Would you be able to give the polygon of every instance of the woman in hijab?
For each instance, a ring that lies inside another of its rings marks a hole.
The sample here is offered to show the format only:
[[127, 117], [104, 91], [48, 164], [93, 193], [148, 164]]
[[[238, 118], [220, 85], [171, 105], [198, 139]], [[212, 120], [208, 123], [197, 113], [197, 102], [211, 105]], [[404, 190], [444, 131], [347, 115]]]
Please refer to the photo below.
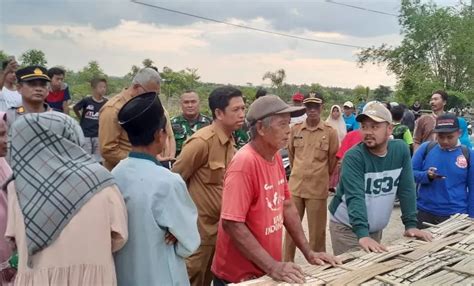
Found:
[[[3, 235], [5, 233], [7, 221], [7, 201], [6, 192], [0, 189], [0, 266], [0, 285], [11, 285], [7, 283], [11, 280], [14, 273], [11, 268], [8, 262], [12, 254], [11, 246], [10, 245]], [[5, 158], [7, 151], [7, 127], [6, 120], [4, 112], [0, 112], [0, 186], [2, 186], [6, 183], [7, 179], [11, 177], [12, 172]]]
[[[346, 129], [346, 125], [344, 120], [342, 116], [342, 112], [341, 108], [337, 105], [333, 105], [330, 110], [330, 114], [326, 120], [326, 122], [330, 124], [333, 128], [337, 130], [339, 142], [339, 147], [347, 133]], [[339, 166], [337, 166], [332, 175], [330, 179], [329, 188], [329, 192], [334, 192], [339, 180], [340, 173]]]
[[127, 213], [123, 199], [114, 182], [112, 175], [81, 148], [84, 142], [84, 138], [81, 129], [74, 119], [64, 114], [56, 112], [27, 114], [17, 119], [11, 127], [8, 159], [13, 172], [14, 180], [8, 184], [8, 222], [5, 236], [14, 240], [18, 253], [18, 270], [14, 285], [116, 285], [116, 276], [112, 253], [122, 248], [127, 239]]

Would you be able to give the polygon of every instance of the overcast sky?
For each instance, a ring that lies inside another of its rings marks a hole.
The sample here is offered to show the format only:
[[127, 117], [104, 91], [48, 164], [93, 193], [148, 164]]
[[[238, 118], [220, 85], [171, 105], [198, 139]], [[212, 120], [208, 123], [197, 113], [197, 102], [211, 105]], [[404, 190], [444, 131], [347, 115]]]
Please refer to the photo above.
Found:
[[[203, 81], [220, 83], [243, 84], [250, 82], [257, 85], [263, 84], [262, 75], [267, 71], [273, 71], [283, 67], [287, 73], [287, 82], [299, 84], [319, 83], [326, 86], [354, 87], [359, 84], [375, 87], [380, 84], [394, 86], [395, 80], [394, 75], [387, 75], [385, 68], [371, 65], [359, 69], [356, 62], [357, 48], [337, 46], [282, 37], [233, 27], [160, 10], [124, 0], [0, 0], [0, 49], [17, 57], [26, 50], [33, 48], [44, 50], [49, 66], [60, 65], [76, 70], [80, 69], [91, 60], [97, 60], [107, 74], [121, 76], [127, 74], [133, 64], [138, 64], [145, 58], [151, 58], [160, 69], [167, 66], [175, 70], [183, 69], [187, 67], [196, 68]], [[351, 8], [322, 1], [249, 1], [245, 0], [233, 1], [172, 1], [136, 0], [142, 2], [237, 24], [319, 40], [365, 47], [382, 44], [397, 45], [400, 41], [398, 18]], [[400, 0], [359, 1], [333, 0], [337, 2], [398, 14]], [[439, 5], [454, 5], [457, 0], [436, 0]]]

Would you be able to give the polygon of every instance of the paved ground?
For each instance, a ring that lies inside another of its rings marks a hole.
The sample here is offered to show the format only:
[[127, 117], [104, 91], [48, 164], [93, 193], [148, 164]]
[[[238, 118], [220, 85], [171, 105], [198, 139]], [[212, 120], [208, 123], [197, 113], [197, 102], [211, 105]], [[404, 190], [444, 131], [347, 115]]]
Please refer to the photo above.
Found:
[[[404, 227], [402, 223], [400, 218], [401, 214], [399, 206], [395, 206], [392, 213], [390, 222], [386, 229], [384, 230], [383, 234], [382, 243], [387, 244], [396, 240], [399, 240], [402, 236], [404, 231]], [[296, 263], [301, 264], [306, 264], [306, 261], [302, 254], [297, 249], [295, 260]], [[327, 227], [326, 238], [326, 248], [327, 252], [332, 253], [332, 249], [329, 231]], [[308, 230], [306, 218], [306, 214], [303, 220], [303, 225], [307, 238], [308, 236]], [[331, 196], [328, 200], [328, 204], [332, 198]]]

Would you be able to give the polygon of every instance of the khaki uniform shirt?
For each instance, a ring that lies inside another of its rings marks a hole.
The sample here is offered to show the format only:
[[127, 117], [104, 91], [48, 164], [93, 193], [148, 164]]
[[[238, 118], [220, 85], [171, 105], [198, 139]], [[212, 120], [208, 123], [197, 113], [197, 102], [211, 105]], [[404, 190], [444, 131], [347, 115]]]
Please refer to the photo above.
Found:
[[233, 156], [235, 151], [232, 136], [228, 136], [219, 128], [214, 123], [209, 126], [204, 127], [192, 135], [185, 144], [173, 167], [172, 171], [180, 174], [186, 183], [191, 196], [198, 209], [198, 227], [201, 238], [201, 245], [215, 245], [217, 234], [218, 224], [220, 216], [222, 195], [223, 182], [225, 171]]
[[291, 128], [290, 139], [288, 147], [289, 158], [292, 169], [289, 181], [289, 187], [292, 194], [298, 197], [310, 199], [326, 199], [328, 196], [328, 190], [329, 178], [333, 171], [337, 163], [336, 155], [339, 145], [337, 131], [326, 122], [322, 121], [315, 127], [311, 127], [307, 126], [306, 121], [295, 125]]
[[[99, 115], [99, 142], [101, 155], [104, 159], [103, 166], [110, 171], [122, 160], [126, 158], [131, 150], [131, 145], [127, 133], [118, 123], [118, 114], [120, 110], [132, 97], [130, 93], [126, 88], [120, 93], [118, 94], [111, 99], [107, 101], [105, 105], [101, 108]], [[168, 114], [165, 110], [165, 115], [167, 119], [166, 131], [169, 139], [174, 137]]]

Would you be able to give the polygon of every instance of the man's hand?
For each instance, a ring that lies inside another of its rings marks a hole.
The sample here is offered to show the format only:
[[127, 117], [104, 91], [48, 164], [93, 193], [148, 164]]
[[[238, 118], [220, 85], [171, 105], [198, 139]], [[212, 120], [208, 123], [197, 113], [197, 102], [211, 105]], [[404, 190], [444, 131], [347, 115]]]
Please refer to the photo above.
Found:
[[305, 282], [305, 278], [302, 270], [299, 265], [291, 262], [276, 262], [274, 266], [271, 269], [270, 273], [267, 274], [275, 280], [279, 281], [283, 281], [289, 283], [298, 283], [300, 284]]
[[407, 229], [404, 234], [404, 236], [411, 237], [415, 237], [429, 242], [432, 241], [433, 237], [431, 233], [426, 231], [420, 230], [416, 228], [410, 228], [412, 229]]
[[325, 265], [323, 264], [328, 263], [334, 266], [335, 266], [342, 263], [341, 259], [338, 258], [325, 252], [318, 252], [310, 251], [310, 253], [306, 256], [305, 256], [307, 261], [311, 264], [316, 265]]
[[4, 73], [5, 75], [11, 72], [15, 72], [19, 65], [18, 64], [16, 61], [17, 60], [11, 59], [8, 63], [4, 70]]
[[174, 237], [171, 233], [167, 232], [165, 235], [165, 243], [168, 245], [172, 245], [176, 243], [177, 241], [176, 237]]
[[359, 238], [359, 243], [362, 248], [367, 252], [378, 252], [376, 253], [386, 252], [388, 251], [386, 247], [369, 237], [364, 237], [360, 239]]

